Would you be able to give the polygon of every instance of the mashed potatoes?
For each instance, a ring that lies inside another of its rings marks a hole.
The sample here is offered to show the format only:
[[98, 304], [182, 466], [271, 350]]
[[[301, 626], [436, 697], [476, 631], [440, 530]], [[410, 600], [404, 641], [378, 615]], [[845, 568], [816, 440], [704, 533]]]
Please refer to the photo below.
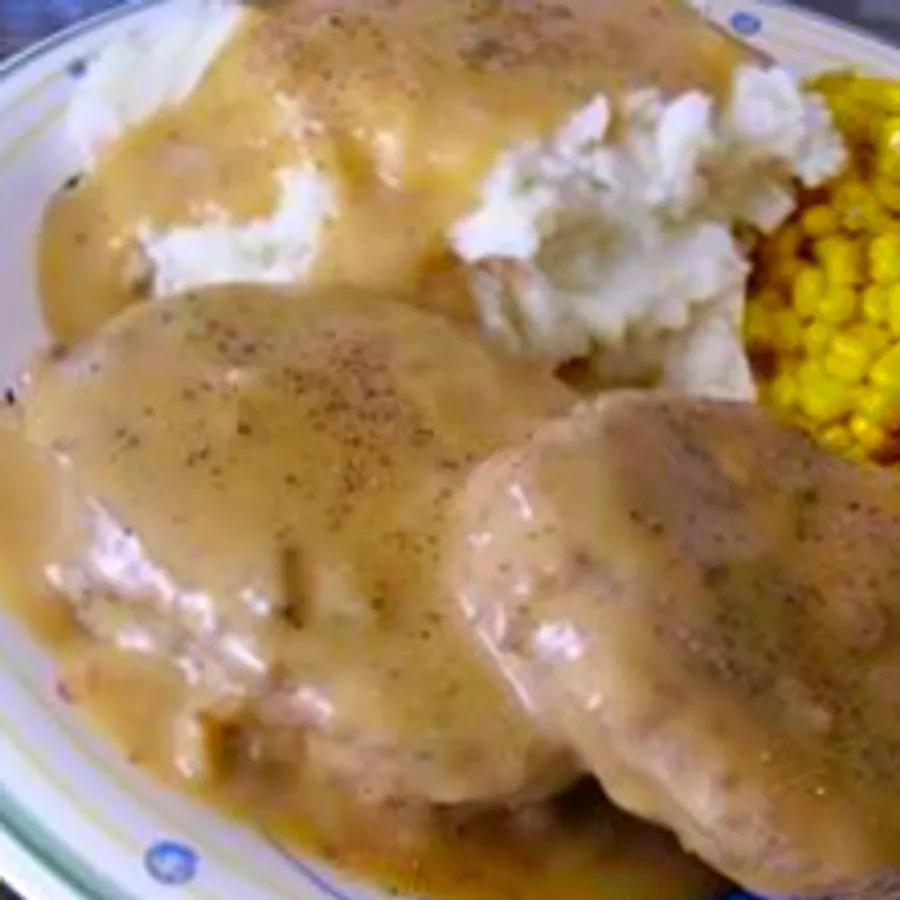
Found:
[[[781, 69], [737, 68], [728, 100], [720, 103], [702, 89], [667, 98], [655, 90], [631, 91], [614, 100], [602, 94], [572, 114], [553, 134], [517, 141], [498, 154], [472, 195], [475, 203], [441, 236], [447, 253], [462, 261], [484, 330], [508, 346], [558, 362], [590, 354], [604, 383], [661, 383], [701, 395], [750, 398], [755, 392], [739, 333], [748, 265], [734, 232], [740, 223], [771, 231], [793, 210], [793, 178], [814, 186], [841, 169], [845, 153], [824, 104]], [[338, 175], [309, 166], [276, 172], [280, 196], [270, 214], [244, 221], [213, 205], [191, 222], [160, 227], [144, 222], [135, 234], [153, 268], [152, 287], [156, 296], [191, 287], [233, 281], [298, 283], [310, 276], [329, 228], [348, 213]], [[101, 150], [135, 123], [186, 98], [246, 14], [224, 0], [193, 0], [152, 36], [132, 34], [101, 58], [71, 106], [71, 131], [92, 166]]]
[[554, 137], [511, 149], [497, 164], [483, 187], [480, 206], [453, 229], [454, 249], [471, 265], [472, 281], [487, 330], [515, 347], [546, 353], [557, 359], [581, 356], [599, 348], [604, 373], [612, 380], [654, 379], [701, 394], [747, 397], [754, 393], [739, 331], [748, 264], [732, 234], [735, 223], [745, 223], [770, 232], [794, 209], [793, 176], [811, 187], [841, 169], [845, 153], [822, 100], [802, 92], [787, 72], [746, 67], [737, 71], [729, 104], [718, 111], [709, 97], [694, 91], [666, 103], [654, 90], [635, 93], [615, 110], [603, 96], [573, 116]]

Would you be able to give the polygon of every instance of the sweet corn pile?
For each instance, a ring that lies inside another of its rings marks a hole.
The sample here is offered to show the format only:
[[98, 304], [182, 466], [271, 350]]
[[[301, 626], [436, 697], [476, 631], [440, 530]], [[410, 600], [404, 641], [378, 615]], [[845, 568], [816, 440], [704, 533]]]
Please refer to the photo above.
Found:
[[796, 215], [773, 235], [764, 239], [758, 247], [745, 320], [745, 338], [760, 384], [762, 402], [815, 435], [823, 445], [850, 458], [900, 465], [900, 83], [837, 73], [820, 79], [816, 87], [825, 95], [851, 150], [852, 163], [848, 170], [824, 188], [803, 192]]

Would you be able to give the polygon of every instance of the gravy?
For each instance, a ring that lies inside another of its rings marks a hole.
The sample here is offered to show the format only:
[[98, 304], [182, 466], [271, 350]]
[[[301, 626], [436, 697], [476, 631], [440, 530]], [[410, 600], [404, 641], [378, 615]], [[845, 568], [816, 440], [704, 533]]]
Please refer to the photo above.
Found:
[[[277, 837], [280, 841], [389, 888], [458, 900], [608, 900], [706, 900], [723, 886], [719, 878], [680, 851], [666, 835], [614, 811], [593, 789], [583, 788], [558, 801], [521, 801], [517, 812], [462, 810], [404, 800], [359, 799], [332, 772], [307, 764], [293, 728], [262, 727], [252, 718], [223, 721], [216, 731], [214, 771], [186, 781], [178, 750], [185, 710], [196, 704], [196, 696], [172, 662], [154, 653], [126, 651], [97, 641], [71, 612], [72, 606], [47, 586], [47, 572], [89, 539], [90, 514], [80, 493], [103, 456], [81, 469], [60, 467], [25, 441], [19, 424], [12, 415], [0, 430], [0, 496], [7, 514], [0, 526], [0, 558], [3, 562], [4, 596], [60, 659], [61, 693], [99, 722], [135, 764]], [[160, 342], [147, 356], [165, 373], [191, 362], [161, 353], [168, 339], [164, 328]], [[449, 669], [467, 665], [447, 637], [436, 654]], [[289, 319], [298, 306], [283, 306], [284, 298], [265, 297], [258, 308]], [[143, 385], [140, 403], [125, 403], [140, 418], [147, 402], [162, 402], [161, 390]], [[557, 404], [555, 389], [542, 401], [540, 389], [530, 388], [525, 402], [553, 409]], [[179, 415], [169, 415], [171, 448], [180, 441]], [[183, 498], [196, 489], [187, 480], [163, 496]], [[144, 357], [133, 335], [125, 358], [127, 362]], [[93, 395], [112, 416], [118, 402], [111, 396]], [[134, 389], [134, 378], [118, 379], [123, 398]], [[487, 699], [474, 693], [468, 700], [474, 710]], [[491, 428], [471, 435], [477, 441], [490, 440]], [[476, 368], [476, 355], [456, 371]], [[82, 357], [85, 373], [94, 378], [89, 359]], [[259, 486], [263, 468], [247, 479]], [[166, 471], [165, 454], [157, 457], [157, 468]], [[143, 715], [138, 723], [132, 712], [139, 703]], [[118, 477], [107, 472], [106, 485], [115, 485]], [[196, 359], [205, 359], [208, 352], [198, 346]], [[422, 346], [421, 341], [406, 341], [401, 346]], [[471, 690], [489, 690], [475, 681]], [[382, 324], [390, 317], [371, 314]]]
[[[142, 224], [158, 229], [206, 221], [213, 211], [237, 221], [270, 214], [278, 199], [277, 172], [310, 163], [332, 182], [338, 194], [336, 217], [326, 229], [310, 280], [416, 292], [425, 281], [454, 279], [446, 238], [448, 227], [474, 204], [480, 182], [503, 150], [521, 141], [546, 134], [597, 93], [616, 94], [635, 87], [656, 86], [670, 94], [696, 88], [721, 95], [735, 66], [749, 54], [672, 0], [460, 0], [450, 3], [338, 0], [286, 0], [249, 13], [239, 31], [186, 102], [129, 131], [73, 189], [63, 191], [48, 209], [41, 248], [41, 285], [46, 318], [55, 336], [65, 343], [77, 340], [147, 291], [148, 272], [135, 237]], [[461, 318], [470, 314], [466, 291], [424, 292]]]
[[[278, 200], [277, 171], [310, 163], [334, 183], [339, 211], [326, 232], [309, 281], [342, 282], [431, 297], [430, 304], [464, 321], [470, 314], [467, 296], [446, 246], [447, 227], [475, 203], [478, 185], [505, 147], [548, 132], [600, 91], [612, 94], [651, 84], [671, 94], [696, 87], [720, 96], [745, 52], [669, 0], [566, 0], [534, 3], [523, 0], [462, 0], [456, 3], [332, 0], [286, 0], [247, 13], [244, 25], [188, 100], [135, 128], [107, 150], [94, 170], [60, 192], [48, 209], [40, 247], [41, 292], [46, 322], [57, 341], [71, 347], [148, 294], [151, 276], [136, 237], [142, 225], [159, 229], [206, 221], [212, 210], [237, 222], [270, 214]], [[0, 563], [8, 601], [60, 659], [63, 693], [102, 725], [135, 764], [304, 851], [393, 889], [462, 900], [704, 900], [724, 888], [722, 880], [679, 850], [667, 835], [616, 812], [592, 787], [580, 787], [559, 801], [527, 802], [519, 812], [455, 812], [408, 803], [359, 802], [338, 781], [309, 770], [275, 730], [268, 734], [261, 762], [250, 734], [226, 728], [218, 735], [227, 758], [226, 775], [186, 782], [173, 751], [191, 698], [180, 672], [162, 658], [115, 649], [93, 639], [47, 583], [46, 571], [84, 537], [80, 495], [60, 469], [26, 444], [16, 423], [0, 428], [0, 500], [8, 514], [0, 526]], [[133, 720], [136, 704], [145, 712], [139, 724]]]

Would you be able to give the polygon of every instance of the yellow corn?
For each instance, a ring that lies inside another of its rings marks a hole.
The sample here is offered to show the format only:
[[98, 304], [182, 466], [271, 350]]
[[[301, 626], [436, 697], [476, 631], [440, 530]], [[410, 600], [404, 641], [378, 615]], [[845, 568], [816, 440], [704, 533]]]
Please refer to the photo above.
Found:
[[773, 309], [781, 307], [784, 303], [784, 299], [781, 293], [777, 289], [771, 288], [764, 288], [754, 293], [748, 300], [748, 307], [760, 306], [766, 308]]
[[873, 284], [868, 286], [862, 294], [862, 313], [865, 320], [875, 325], [885, 321], [889, 314], [889, 302], [890, 294], [888, 288], [882, 285]]
[[893, 283], [900, 282], [900, 233], [891, 232], [880, 236], [872, 241], [869, 250], [869, 257], [870, 273], [875, 282], [886, 283]]
[[844, 333], [850, 337], [860, 341], [868, 348], [870, 361], [874, 359], [886, 350], [892, 342], [892, 336], [886, 328], [863, 321], [859, 323], [851, 325]]
[[837, 453], [844, 453], [852, 446], [854, 439], [848, 427], [843, 425], [830, 425], [820, 432], [818, 436], [820, 442], [825, 448]]
[[851, 179], [842, 183], [835, 192], [834, 201], [835, 211], [841, 226], [848, 231], [855, 233], [876, 231], [886, 224], [886, 213], [879, 199], [872, 191], [870, 186], [856, 179]]
[[857, 383], [864, 379], [872, 359], [876, 351], [864, 337], [848, 333], [840, 333], [832, 341], [825, 362], [825, 368], [829, 375], [846, 382]]
[[831, 287], [820, 299], [817, 309], [817, 315], [822, 321], [835, 325], [841, 325], [852, 320], [857, 309], [858, 295], [852, 287], [846, 286]]
[[876, 105], [882, 112], [891, 113], [900, 113], [900, 83], [880, 78], [851, 78], [851, 83], [844, 83], [842, 87], [836, 87], [837, 82], [832, 82], [837, 90], [851, 91], [852, 95], [861, 100]]
[[900, 390], [900, 345], [895, 345], [888, 350], [878, 358], [870, 373], [871, 382], [879, 387]]
[[841, 222], [840, 215], [835, 208], [826, 204], [817, 204], [806, 210], [800, 217], [800, 224], [804, 233], [812, 238], [820, 238], [838, 232]]
[[882, 178], [889, 180], [897, 180], [900, 176], [900, 154], [894, 148], [889, 149], [882, 149], [876, 156], [876, 167], [879, 174]]
[[886, 119], [881, 126], [878, 141], [878, 168], [879, 172], [889, 178], [895, 177], [900, 168], [900, 128], [900, 117], [893, 116]]
[[749, 345], [765, 351], [766, 375], [760, 386], [760, 399], [789, 421], [810, 432], [823, 447], [853, 460], [889, 463], [887, 455], [900, 433], [900, 82], [841, 72], [818, 79], [814, 85], [828, 100], [835, 120], [850, 145], [851, 159], [846, 171], [823, 188], [801, 192], [797, 213], [772, 235], [761, 239], [744, 326], [745, 338]]
[[877, 451], [886, 443], [887, 435], [884, 429], [873, 423], [865, 417], [860, 415], [854, 415], [850, 422], [850, 432], [857, 443], [866, 451]]
[[786, 224], [771, 239], [771, 250], [774, 258], [792, 261], [796, 260], [799, 248], [803, 239], [803, 232], [794, 224]]
[[775, 332], [774, 311], [762, 306], [750, 305], [746, 311], [744, 323], [744, 334], [746, 343], [751, 347], [764, 348], [774, 345]]
[[773, 405], [783, 411], [789, 411], [797, 404], [799, 389], [796, 377], [788, 372], [783, 372], [771, 383], [769, 396]]
[[825, 423], [839, 419], [848, 414], [853, 408], [854, 393], [852, 387], [846, 383], [825, 373], [806, 377], [800, 384], [799, 403], [804, 413], [814, 422]]
[[802, 343], [807, 353], [813, 356], [817, 355], [824, 351], [830, 344], [836, 332], [834, 326], [821, 321], [814, 321], [805, 328], [803, 334]]
[[860, 395], [857, 406], [858, 414], [874, 424], [889, 428], [893, 428], [900, 424], [900, 391], [887, 388], [873, 387], [866, 388]]
[[824, 270], [819, 267], [809, 265], [804, 267], [798, 274], [793, 283], [792, 290], [792, 300], [794, 310], [801, 319], [808, 320], [813, 318], [820, 302], [827, 290], [826, 276]]
[[797, 349], [802, 345], [803, 331], [801, 321], [795, 312], [790, 309], [780, 309], [773, 312], [772, 317], [773, 339], [774, 349], [788, 353]]
[[887, 304], [886, 308], [887, 312], [887, 323], [893, 335], [900, 336], [900, 284], [889, 287], [886, 293]]
[[815, 254], [824, 268], [827, 280], [832, 286], [844, 286], [856, 284], [863, 280], [863, 272], [861, 246], [858, 242], [844, 237], [833, 236], [819, 240], [815, 246]]
[[892, 179], [881, 177], [876, 182], [874, 188], [879, 208], [878, 212], [874, 213], [874, 217], [880, 217], [879, 227], [883, 230], [890, 227], [891, 222], [888, 212], [895, 213], [900, 212], [900, 183]]

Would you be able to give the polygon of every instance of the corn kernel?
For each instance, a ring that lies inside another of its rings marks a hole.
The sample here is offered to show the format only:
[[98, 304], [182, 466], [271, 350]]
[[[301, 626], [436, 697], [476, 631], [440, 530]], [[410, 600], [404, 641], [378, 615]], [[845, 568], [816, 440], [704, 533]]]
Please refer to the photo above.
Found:
[[869, 185], [853, 181], [843, 186], [835, 196], [835, 205], [838, 209], [841, 226], [854, 233], [879, 231], [883, 229], [889, 221], [889, 216]]
[[835, 209], [841, 217], [859, 204], [866, 202], [869, 195], [869, 189], [860, 176], [854, 173], [847, 173], [833, 183], [832, 199]]
[[871, 380], [876, 386], [900, 390], [900, 345], [895, 345], [879, 357], [872, 369], [870, 375]]
[[818, 241], [815, 246], [815, 253], [824, 268], [829, 283], [836, 286], [854, 285], [860, 282], [863, 277], [863, 272], [861, 246], [858, 242], [842, 237], [828, 237]]
[[858, 300], [857, 292], [851, 287], [845, 286], [839, 286], [830, 288], [820, 299], [817, 311], [818, 316], [825, 322], [835, 325], [841, 325], [853, 318], [857, 310]]
[[828, 374], [843, 381], [854, 383], [862, 381], [867, 371], [872, 358], [876, 351], [862, 337], [848, 333], [840, 333], [832, 341], [825, 362], [825, 367]]
[[873, 78], [860, 79], [856, 92], [861, 98], [877, 105], [881, 111], [891, 113], [900, 113], [900, 84], [887, 79]]
[[748, 299], [748, 305], [753, 306], [761, 306], [770, 309], [780, 308], [785, 304], [786, 296], [773, 287], [765, 287], [754, 292]]
[[820, 360], [809, 358], [804, 360], [796, 367], [795, 374], [798, 380], [801, 384], [811, 379], [820, 378], [826, 374], [823, 366]]
[[876, 281], [882, 283], [891, 283], [900, 282], [900, 234], [892, 232], [878, 237], [872, 241], [869, 251], [871, 276]]
[[888, 291], [887, 296], [888, 303], [887, 308], [887, 323], [892, 333], [896, 336], [900, 336], [900, 284], [892, 286]]
[[835, 98], [830, 104], [833, 120], [841, 132], [851, 140], [868, 141], [873, 140], [873, 123], [868, 110], [852, 96]]
[[866, 321], [875, 324], [886, 321], [888, 317], [889, 290], [885, 286], [872, 284], [866, 288], [862, 296], [862, 313]]
[[817, 76], [812, 83], [814, 89], [832, 98], [842, 93], [855, 89], [861, 80], [851, 69], [834, 69]]
[[845, 425], [836, 424], [825, 428], [819, 435], [819, 440], [822, 446], [831, 451], [837, 453], [841, 453], [849, 449], [853, 441], [851, 433]]
[[877, 148], [876, 163], [877, 170], [880, 175], [888, 179], [895, 179], [900, 171], [900, 118], [890, 117], [881, 124], [877, 137], [876, 144]]
[[804, 232], [812, 238], [821, 238], [838, 231], [840, 226], [840, 218], [838, 212], [830, 206], [823, 203], [810, 207], [801, 215], [800, 224]]
[[797, 380], [790, 372], [783, 372], [777, 376], [768, 388], [769, 398], [775, 407], [785, 411], [792, 409], [797, 402], [799, 389]]
[[892, 116], [885, 119], [880, 126], [879, 142], [879, 146], [882, 152], [900, 152], [900, 117], [896, 116]]
[[779, 309], [774, 312], [772, 317], [773, 323], [773, 339], [775, 348], [784, 352], [791, 352], [799, 348], [802, 342], [803, 331], [800, 319], [792, 309]]
[[887, 228], [890, 224], [889, 217], [885, 218], [885, 210], [895, 213], [900, 212], [900, 184], [895, 180], [880, 177], [873, 186], [873, 190], [879, 204], [883, 208], [880, 212], [882, 217], [881, 222], [881, 228]]
[[885, 181], [895, 181], [900, 179], [900, 153], [882, 151], [877, 154], [875, 162], [875, 166], [880, 178]]
[[792, 298], [793, 308], [802, 319], [811, 319], [815, 314], [820, 300], [826, 292], [826, 276], [824, 270], [819, 267], [808, 265], [802, 269], [793, 283]]
[[860, 415], [855, 415], [850, 421], [850, 431], [853, 437], [864, 450], [871, 452], [878, 450], [886, 441], [887, 435], [884, 429]]
[[869, 387], [862, 392], [859, 398], [857, 406], [858, 414], [874, 424], [888, 428], [893, 428], [900, 423], [900, 390], [896, 390], [873, 387]]
[[846, 333], [850, 336], [862, 341], [870, 351], [870, 360], [876, 358], [887, 349], [892, 342], [892, 338], [887, 329], [867, 322], [861, 322], [851, 326]]
[[803, 380], [800, 385], [799, 402], [804, 413], [815, 422], [825, 423], [839, 419], [846, 415], [853, 409], [854, 389], [847, 383], [824, 374], [814, 376], [810, 375]]
[[786, 224], [771, 237], [771, 248], [776, 258], [787, 259], [794, 259], [798, 255], [803, 236], [801, 229], [795, 224]]
[[771, 265], [769, 273], [774, 284], [778, 285], [785, 290], [790, 291], [794, 282], [804, 267], [803, 262], [797, 257], [790, 257], [786, 256], [779, 259]]
[[749, 301], [745, 329], [749, 341], [771, 352], [777, 376], [761, 386], [760, 397], [794, 424], [813, 434], [821, 445], [851, 460], [887, 462], [882, 455], [900, 429], [900, 81], [862, 77], [844, 71], [823, 76], [814, 83], [830, 105], [835, 123], [844, 131], [852, 162], [843, 174], [819, 189], [800, 193], [798, 213], [790, 222], [759, 242], [756, 273], [757, 286]]
[[802, 343], [808, 353], [814, 356], [824, 351], [829, 345], [835, 333], [834, 327], [823, 322], [819, 321], [814, 321], [804, 329]]
[[751, 346], [758, 347], [765, 347], [774, 345], [775, 337], [775, 330], [774, 311], [761, 306], [748, 306], [745, 314], [744, 325], [744, 333], [746, 342]]

